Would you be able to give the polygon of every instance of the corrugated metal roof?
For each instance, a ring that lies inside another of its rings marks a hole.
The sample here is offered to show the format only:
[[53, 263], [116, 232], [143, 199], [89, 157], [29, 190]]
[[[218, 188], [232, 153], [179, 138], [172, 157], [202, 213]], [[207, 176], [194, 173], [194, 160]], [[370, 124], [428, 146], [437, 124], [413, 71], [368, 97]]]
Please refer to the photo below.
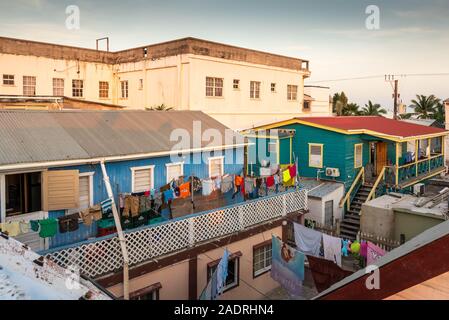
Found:
[[[179, 141], [179, 137], [176, 133], [172, 142], [169, 137], [174, 133], [186, 132], [191, 136], [190, 146], [194, 147], [193, 143], [194, 127], [201, 127], [198, 131], [201, 135], [208, 129], [215, 129], [219, 131], [224, 140], [226, 127], [214, 119], [199, 111], [88, 111], [84, 110], [62, 111], [26, 111], [6, 110], [0, 112], [0, 165], [96, 158], [100, 157], [119, 156], [158, 152], [169, 152]], [[201, 147], [217, 147], [225, 145], [225, 141], [212, 140], [212, 142], [206, 141], [201, 141]], [[234, 133], [234, 138], [241, 135]]]
[[339, 189], [339, 188], [343, 188], [345, 186], [341, 183], [333, 182], [326, 182], [313, 189], [308, 192], [308, 196], [318, 198], [322, 198]]

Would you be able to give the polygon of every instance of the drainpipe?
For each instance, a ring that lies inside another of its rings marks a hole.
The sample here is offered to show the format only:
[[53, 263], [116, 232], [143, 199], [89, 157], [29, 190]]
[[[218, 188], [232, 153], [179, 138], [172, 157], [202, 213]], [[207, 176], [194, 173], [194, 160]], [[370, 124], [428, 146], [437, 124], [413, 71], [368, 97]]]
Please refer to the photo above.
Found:
[[126, 240], [123, 233], [117, 208], [115, 202], [113, 193], [109, 178], [105, 167], [104, 160], [101, 160], [100, 164], [102, 169], [103, 177], [109, 199], [111, 199], [112, 203], [112, 210], [116, 227], [123, 258], [123, 287], [124, 292], [123, 295], [125, 300], [129, 300], [129, 261], [128, 254], [126, 246]]

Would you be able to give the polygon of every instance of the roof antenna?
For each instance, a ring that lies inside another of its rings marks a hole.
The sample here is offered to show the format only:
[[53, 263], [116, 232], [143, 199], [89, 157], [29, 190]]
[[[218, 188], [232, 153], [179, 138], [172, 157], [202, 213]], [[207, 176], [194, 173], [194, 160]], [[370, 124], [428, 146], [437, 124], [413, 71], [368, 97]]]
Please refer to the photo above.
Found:
[[96, 39], [96, 49], [98, 52], [99, 48], [99, 42], [105, 40], [106, 40], [106, 42], [107, 50], [105, 51], [109, 52], [109, 37], [102, 37], [104, 38], [100, 38]]

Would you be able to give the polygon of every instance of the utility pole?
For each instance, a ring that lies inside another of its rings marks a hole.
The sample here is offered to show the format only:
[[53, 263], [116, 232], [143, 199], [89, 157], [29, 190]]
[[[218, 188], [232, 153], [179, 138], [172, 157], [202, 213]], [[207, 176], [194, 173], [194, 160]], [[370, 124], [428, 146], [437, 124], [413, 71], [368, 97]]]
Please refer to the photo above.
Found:
[[385, 75], [385, 81], [391, 83], [389, 84], [394, 84], [393, 91], [394, 91], [393, 96], [394, 102], [393, 119], [397, 120], [398, 118], [398, 100], [399, 96], [398, 89], [398, 80], [394, 78], [396, 77], [393, 75]]

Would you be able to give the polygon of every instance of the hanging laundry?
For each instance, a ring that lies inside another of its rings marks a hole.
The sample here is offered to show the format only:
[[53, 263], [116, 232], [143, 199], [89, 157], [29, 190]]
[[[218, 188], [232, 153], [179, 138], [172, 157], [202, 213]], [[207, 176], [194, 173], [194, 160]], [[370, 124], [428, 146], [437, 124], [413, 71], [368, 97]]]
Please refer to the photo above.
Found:
[[228, 265], [230, 253], [226, 248], [224, 252], [224, 253], [216, 269], [214, 285], [212, 287], [212, 292], [211, 296], [214, 301], [223, 291], [223, 289], [226, 284], [226, 279], [228, 275]]
[[255, 179], [250, 177], [246, 177], [244, 180], [244, 188], [246, 193], [252, 193], [254, 189], [254, 187]]
[[162, 193], [165, 191], [169, 190], [170, 188], [171, 190], [170, 184], [165, 184], [167, 185], [162, 186], [159, 191]]
[[20, 221], [19, 224], [20, 227], [20, 231], [22, 234], [26, 234], [30, 232], [31, 228], [30, 222], [22, 221]]
[[272, 254], [271, 277], [278, 282], [293, 296], [299, 296], [302, 292], [302, 282], [304, 279], [304, 265], [305, 255], [301, 252], [289, 246], [288, 244], [284, 243], [278, 238], [273, 235], [272, 238]]
[[59, 218], [58, 220], [59, 226], [59, 232], [61, 233], [72, 232], [78, 230], [79, 226], [79, 214], [72, 214], [70, 215], [64, 216]]
[[295, 177], [296, 177], [297, 173], [297, 170], [296, 165], [291, 165], [293, 166], [289, 167], [289, 173], [292, 178]]
[[57, 234], [58, 220], [56, 219], [51, 218], [47, 219], [39, 220], [39, 236], [42, 238], [46, 238], [55, 236]]
[[124, 206], [125, 194], [121, 193], [120, 195], [119, 193], [119, 208], [124, 208]]
[[37, 232], [38, 232], [40, 227], [39, 225], [39, 221], [37, 220], [30, 220], [30, 226], [32, 231]]
[[266, 178], [266, 186], [269, 188], [273, 186], [274, 186], [275, 182], [274, 177], [272, 176], [270, 176]]
[[112, 211], [112, 199], [106, 199], [100, 203], [103, 214], [111, 213]]
[[146, 196], [144, 195], [139, 197], [139, 212], [141, 213], [146, 212], [150, 210], [151, 210], [151, 200], [149, 196]]
[[313, 256], [307, 254], [307, 258], [309, 265], [316, 288], [319, 293], [327, 289], [334, 284], [340, 281], [353, 273], [341, 268], [336, 264], [331, 261]]
[[215, 185], [214, 181], [210, 179], [207, 179], [202, 181], [202, 194], [203, 196], [207, 196], [211, 194], [214, 190], [215, 189]]
[[342, 255], [345, 257], [349, 256], [348, 255], [349, 245], [349, 241], [347, 240], [342, 240]]
[[291, 179], [290, 171], [287, 169], [288, 170], [284, 170], [282, 174], [283, 174], [283, 182], [286, 183], [290, 181]]
[[0, 227], [3, 232], [8, 234], [9, 236], [14, 237], [19, 236], [17, 235], [21, 234], [20, 229], [20, 223], [17, 221], [9, 221], [11, 222], [0, 223]]
[[236, 187], [241, 186], [243, 182], [243, 177], [242, 177], [238, 175], [235, 176], [235, 180], [234, 182]]
[[175, 187], [173, 190], [174, 196], [174, 198], [179, 198], [180, 196], [180, 191], [179, 187]]
[[168, 189], [163, 192], [164, 202], [164, 203], [168, 204], [170, 201], [174, 199], [174, 194], [172, 189]]
[[129, 217], [131, 213], [132, 218], [139, 215], [139, 197], [137, 196], [133, 196], [129, 195], [125, 197], [125, 205], [122, 214], [125, 217]]
[[84, 225], [89, 226], [92, 224], [93, 219], [92, 215], [89, 210], [90, 209], [86, 209], [79, 212], [79, 215], [82, 220]]
[[94, 205], [94, 206], [89, 208], [89, 211], [92, 216], [92, 218], [96, 221], [98, 221], [102, 219], [103, 218], [102, 213], [101, 206], [99, 205]]
[[187, 182], [179, 186], [180, 194], [180, 198], [186, 198], [190, 196], [191, 196], [190, 187], [190, 182]]
[[216, 176], [214, 180], [215, 186], [215, 190], [220, 189], [221, 189], [222, 178], [221, 176], [217, 176], [217, 178]]
[[226, 193], [230, 191], [233, 187], [233, 177], [230, 175], [226, 175], [222, 177], [221, 188], [222, 193]]
[[342, 250], [341, 243], [341, 239], [336, 237], [330, 236], [326, 234], [322, 233], [323, 238], [324, 258], [335, 263], [339, 266], [341, 267], [341, 248]]
[[298, 249], [305, 254], [310, 255], [319, 256], [321, 244], [322, 237], [322, 233], [306, 227], [302, 225], [297, 223], [293, 223], [294, 227], [295, 242]]
[[279, 174], [277, 174], [273, 176], [275, 185], [279, 185], [280, 183], [280, 178]]
[[367, 265], [371, 265], [375, 263], [378, 259], [384, 256], [386, 252], [381, 248], [371, 242], [368, 241], [367, 248]]
[[367, 247], [368, 245], [366, 241], [361, 241], [361, 245], [360, 254], [362, 257], [367, 258]]

